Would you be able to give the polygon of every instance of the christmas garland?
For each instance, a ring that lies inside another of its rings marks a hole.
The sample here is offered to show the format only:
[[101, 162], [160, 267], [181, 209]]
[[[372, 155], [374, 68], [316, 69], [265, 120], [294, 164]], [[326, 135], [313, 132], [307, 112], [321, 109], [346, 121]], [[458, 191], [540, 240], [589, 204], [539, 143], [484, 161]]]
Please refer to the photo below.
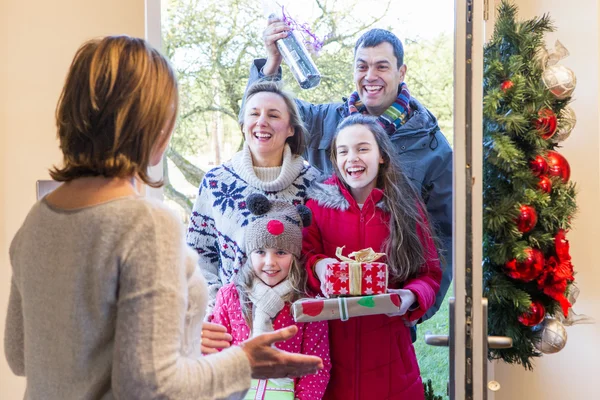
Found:
[[566, 236], [576, 211], [575, 184], [570, 181], [570, 163], [555, 149], [570, 135], [576, 120], [573, 110], [568, 105], [577, 81], [571, 69], [557, 63], [569, 53], [558, 42], [555, 50], [549, 53], [544, 46], [544, 34], [554, 29], [548, 15], [524, 21], [516, 21], [517, 7], [504, 0], [500, 6], [493, 36], [484, 49], [484, 93], [483, 116], [484, 123], [483, 236], [483, 259], [484, 295], [489, 300], [489, 335], [510, 336], [514, 341], [511, 349], [491, 349], [490, 358], [520, 364], [531, 370], [533, 357], [560, 350], [567, 340], [561, 322], [568, 318], [573, 299], [569, 294], [575, 276]]

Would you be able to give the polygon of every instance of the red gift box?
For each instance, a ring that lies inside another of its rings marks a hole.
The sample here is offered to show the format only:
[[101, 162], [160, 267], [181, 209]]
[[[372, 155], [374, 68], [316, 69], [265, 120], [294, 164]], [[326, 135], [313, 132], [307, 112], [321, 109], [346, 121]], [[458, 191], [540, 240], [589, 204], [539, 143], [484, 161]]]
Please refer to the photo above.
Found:
[[380, 262], [374, 262], [379, 258], [385, 254], [380, 253], [376, 253], [370, 248], [349, 254], [348, 258], [341, 254], [343, 248], [337, 248], [336, 255], [343, 261], [327, 264], [326, 277], [326, 294], [330, 296], [347, 295], [366, 295], [383, 294], [387, 293], [388, 277], [388, 269], [387, 264]]

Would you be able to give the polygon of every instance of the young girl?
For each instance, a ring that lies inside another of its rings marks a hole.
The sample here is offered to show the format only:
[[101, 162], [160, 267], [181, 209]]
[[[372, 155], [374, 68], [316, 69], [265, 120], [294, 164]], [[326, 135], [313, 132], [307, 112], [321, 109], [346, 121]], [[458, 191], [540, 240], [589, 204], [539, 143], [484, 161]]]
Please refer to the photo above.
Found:
[[440, 284], [441, 274], [436, 250], [425, 214], [425, 207], [398, 165], [398, 158], [386, 133], [372, 116], [357, 115], [340, 122], [331, 150], [335, 174], [323, 183], [312, 184], [307, 205], [313, 214], [313, 224], [304, 229], [303, 251], [307, 257], [308, 284], [310, 289], [319, 291], [325, 280], [326, 265], [331, 262], [337, 248], [344, 246], [344, 254], [370, 247], [386, 254], [390, 277], [388, 291], [398, 293], [401, 299], [401, 308], [393, 315], [379, 315], [351, 318], [347, 321], [330, 321], [331, 379], [325, 399], [387, 399], [420, 400], [425, 397], [417, 361], [407, 325], [419, 319], [433, 303]]
[[256, 193], [249, 196], [246, 202], [248, 209], [255, 215], [246, 229], [244, 242], [249, 255], [247, 261], [232, 283], [225, 285], [218, 291], [211, 321], [223, 325], [232, 336], [234, 345], [259, 334], [292, 325], [298, 326], [298, 334], [285, 342], [278, 344], [279, 348], [290, 352], [318, 356], [322, 358], [324, 367], [319, 373], [294, 380], [279, 380], [275, 383], [281, 387], [295, 387], [295, 398], [301, 400], [322, 399], [329, 379], [330, 362], [329, 355], [328, 327], [326, 322], [295, 323], [290, 312], [290, 303], [305, 296], [306, 276], [305, 270], [297, 259], [301, 255], [302, 229], [310, 224], [311, 216], [309, 211], [304, 205], [295, 206], [283, 201], [275, 200], [270, 202], [264, 195]]

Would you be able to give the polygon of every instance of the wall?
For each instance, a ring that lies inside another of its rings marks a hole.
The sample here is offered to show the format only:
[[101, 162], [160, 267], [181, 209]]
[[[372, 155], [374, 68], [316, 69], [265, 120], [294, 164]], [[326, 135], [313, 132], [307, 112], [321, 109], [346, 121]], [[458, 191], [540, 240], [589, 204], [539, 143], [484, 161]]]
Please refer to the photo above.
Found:
[[[3, 0], [0, 15], [1, 54], [0, 73], [0, 292], [0, 342], [3, 341], [5, 315], [10, 278], [10, 268], [7, 255], [10, 241], [35, 199], [35, 180], [48, 178], [47, 168], [60, 161], [53, 119], [54, 108], [69, 64], [76, 49], [84, 40], [101, 35], [123, 33], [144, 37], [144, 0], [58, 0], [32, 3], [19, 0]], [[496, 396], [496, 400], [539, 400], [596, 398], [597, 393], [591, 390], [600, 367], [600, 273], [596, 253], [600, 214], [597, 209], [600, 204], [600, 129], [598, 60], [600, 11], [595, 0], [578, 0], [577, 7], [562, 0], [517, 0], [522, 19], [549, 12], [557, 25], [557, 33], [548, 37], [551, 44], [558, 37], [572, 54], [564, 63], [575, 71], [579, 82], [573, 106], [578, 116], [577, 127], [562, 151], [572, 166], [572, 179], [578, 183], [580, 211], [573, 230], [569, 236], [574, 262], [578, 272], [577, 280], [582, 293], [576, 305], [576, 312], [594, 316], [598, 323], [594, 325], [581, 325], [568, 328], [569, 339], [567, 347], [558, 354], [544, 357], [537, 361], [533, 372], [525, 372], [522, 368], [497, 364], [495, 377], [503, 386]], [[17, 399], [23, 396], [24, 380], [16, 377], [9, 370], [0, 345], [0, 399]]]
[[568, 159], [572, 170], [571, 179], [577, 183], [579, 212], [569, 235], [574, 266], [577, 272], [576, 281], [581, 291], [574, 311], [596, 318], [597, 323], [593, 325], [578, 325], [567, 328], [568, 334], [567, 346], [560, 352], [554, 355], [547, 355], [536, 361], [533, 372], [526, 372], [522, 367], [497, 364], [495, 368], [495, 378], [503, 387], [495, 396], [495, 400], [550, 400], [599, 398], [596, 380], [600, 366], [600, 265], [597, 254], [600, 222], [600, 192], [599, 139], [600, 135], [599, 72], [599, 32], [600, 11], [596, 0], [579, 0], [575, 3], [562, 0], [517, 0], [520, 18], [526, 19], [549, 12], [557, 28], [555, 32], [547, 36], [548, 46], [553, 47], [556, 39], [560, 40], [570, 52], [570, 56], [561, 62], [575, 72], [578, 84], [572, 105], [578, 119], [576, 128], [560, 152]]
[[[145, 28], [145, 0], [64, 0], [42, 1], [2, 0], [0, 16], [0, 53], [2, 58], [0, 74], [0, 193], [0, 294], [0, 342], [3, 342], [5, 320], [11, 273], [8, 258], [9, 243], [35, 200], [35, 182], [39, 179], [49, 179], [47, 169], [60, 160], [53, 117], [56, 104], [67, 70], [77, 48], [87, 39], [110, 34], [124, 34], [143, 37]], [[3, 346], [0, 347], [0, 399], [23, 399], [24, 380], [13, 375], [5, 360]]]

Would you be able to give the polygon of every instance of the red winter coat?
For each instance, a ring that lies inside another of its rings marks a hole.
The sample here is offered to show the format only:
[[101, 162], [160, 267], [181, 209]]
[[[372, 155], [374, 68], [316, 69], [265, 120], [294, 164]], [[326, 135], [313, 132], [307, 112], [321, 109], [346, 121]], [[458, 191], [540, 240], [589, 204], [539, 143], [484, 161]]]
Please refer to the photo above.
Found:
[[[385, 314], [351, 318], [346, 321], [334, 320], [329, 322], [330, 350], [332, 366], [330, 381], [324, 399], [353, 399], [368, 400], [400, 399], [405, 400], [424, 400], [424, 392], [418, 365], [410, 335], [410, 328], [406, 327], [401, 317], [389, 317]], [[385, 240], [389, 234], [389, 215], [381, 208], [383, 195], [382, 190], [374, 189], [365, 202], [361, 210], [349, 192], [334, 175], [322, 184], [314, 183], [308, 193], [310, 199], [307, 204], [313, 214], [313, 223], [303, 231], [303, 252], [307, 258], [306, 266], [309, 277], [309, 287], [319, 293], [321, 284], [313, 271], [314, 264], [320, 259], [327, 257], [335, 257], [336, 248], [344, 246], [344, 255], [366, 248], [371, 247], [377, 252], [382, 252]], [[435, 301], [442, 275], [436, 250], [432, 238], [419, 231], [426, 253], [427, 262], [419, 276], [403, 283], [400, 288], [409, 289], [415, 294], [419, 307], [413, 311], [408, 311], [404, 317], [412, 321], [419, 319]]]

